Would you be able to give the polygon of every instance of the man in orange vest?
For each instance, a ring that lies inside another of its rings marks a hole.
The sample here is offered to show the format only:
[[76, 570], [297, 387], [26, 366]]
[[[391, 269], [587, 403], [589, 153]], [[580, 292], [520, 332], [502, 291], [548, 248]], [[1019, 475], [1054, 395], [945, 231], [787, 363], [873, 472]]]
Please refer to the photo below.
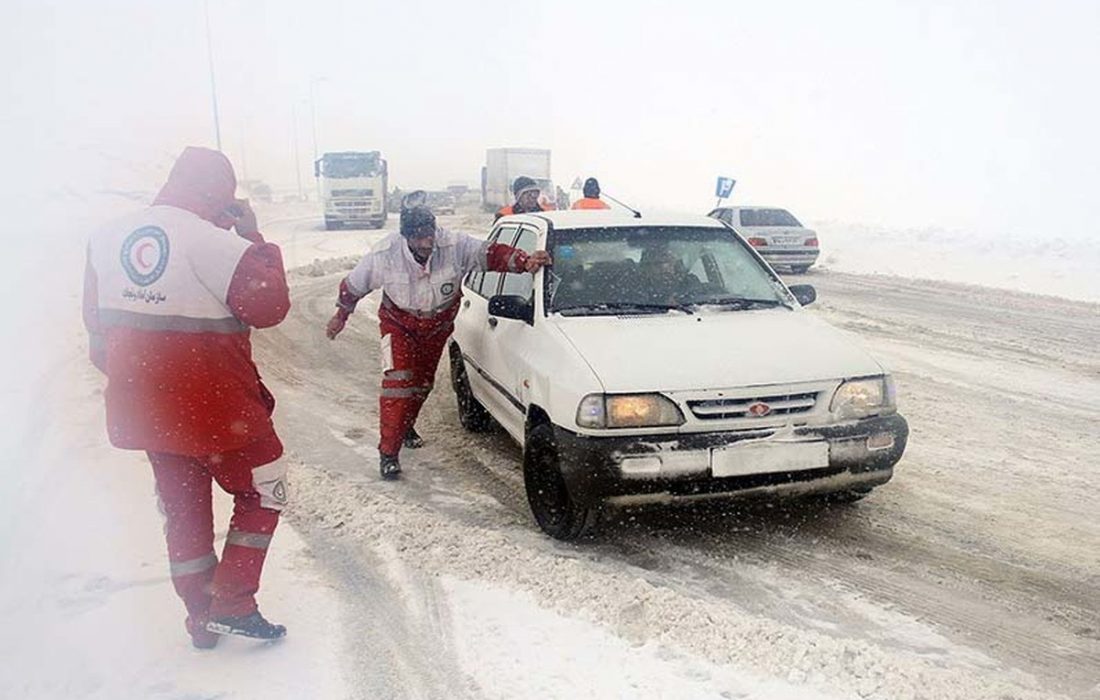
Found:
[[502, 208], [497, 212], [495, 220], [507, 215], [545, 211], [544, 207], [539, 203], [540, 189], [535, 180], [527, 176], [518, 176], [514, 181], [512, 187], [515, 198], [514, 204]]
[[585, 182], [583, 188], [584, 197], [572, 205], [572, 209], [577, 210], [593, 210], [610, 209], [609, 205], [600, 199], [600, 189], [598, 181], [594, 178], [590, 177]]

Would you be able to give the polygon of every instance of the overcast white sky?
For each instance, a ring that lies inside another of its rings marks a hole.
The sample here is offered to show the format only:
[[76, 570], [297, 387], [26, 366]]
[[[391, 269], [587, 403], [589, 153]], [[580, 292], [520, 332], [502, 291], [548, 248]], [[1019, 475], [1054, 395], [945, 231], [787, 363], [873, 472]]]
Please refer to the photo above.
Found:
[[[555, 180], [567, 185], [575, 176], [598, 175], [607, 191], [644, 208], [648, 206], [705, 212], [712, 206], [715, 175], [736, 176], [735, 201], [784, 205], [803, 218], [983, 230], [1032, 230], [1038, 235], [1094, 234], [1096, 190], [1100, 185], [1100, 2], [957, 1], [617, 2], [471, 0], [467, 2], [291, 0], [210, 0], [223, 145], [239, 169], [279, 187], [295, 186], [293, 109], [298, 105], [298, 135], [304, 183], [311, 187], [310, 83], [314, 82], [320, 150], [381, 149], [391, 163], [391, 182], [406, 188], [477, 181], [487, 146], [551, 147]], [[4, 150], [23, 166], [5, 180], [48, 187], [61, 156], [71, 160], [68, 176], [125, 187], [125, 168], [101, 170], [104, 157], [163, 165], [186, 143], [213, 144], [202, 0], [4, 0], [1, 21]]]

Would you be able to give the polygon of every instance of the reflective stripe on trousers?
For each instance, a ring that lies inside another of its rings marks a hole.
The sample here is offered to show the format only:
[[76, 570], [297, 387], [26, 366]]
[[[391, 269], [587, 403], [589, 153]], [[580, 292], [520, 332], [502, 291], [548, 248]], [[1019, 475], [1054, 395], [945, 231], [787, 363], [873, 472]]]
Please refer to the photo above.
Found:
[[436, 370], [446, 342], [453, 328], [453, 319], [458, 307], [457, 304], [434, 319], [426, 319], [407, 314], [396, 308], [383, 306], [379, 311], [380, 329], [383, 339], [382, 346], [389, 356], [383, 358], [383, 371], [380, 395], [380, 432], [379, 448], [384, 454], [398, 455], [407, 430], [414, 424], [422, 406], [433, 387]]

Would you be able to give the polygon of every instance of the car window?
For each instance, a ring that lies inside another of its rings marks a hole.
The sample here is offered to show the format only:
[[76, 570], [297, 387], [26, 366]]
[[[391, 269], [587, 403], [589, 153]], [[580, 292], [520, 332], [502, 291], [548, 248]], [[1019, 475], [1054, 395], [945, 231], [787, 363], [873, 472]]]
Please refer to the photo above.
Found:
[[554, 261], [553, 274], [546, 277], [549, 312], [572, 309], [580, 313], [601, 313], [601, 307], [697, 306], [720, 303], [736, 298], [783, 304], [787, 299], [778, 280], [759, 262], [748, 247], [724, 228], [651, 226], [564, 230], [555, 230], [551, 255]]
[[782, 209], [741, 209], [740, 214], [740, 221], [742, 226], [779, 226], [802, 227], [801, 223], [787, 211]]
[[[467, 277], [466, 286], [470, 291], [484, 297], [489, 297], [496, 293], [501, 277], [501, 273], [486, 271], [471, 272]], [[514, 239], [518, 227], [514, 224], [502, 226], [492, 233], [488, 240], [490, 244], [499, 242], [510, 245]]]
[[[497, 294], [503, 274], [499, 272], [489, 271], [485, 271], [483, 279], [480, 288], [480, 295], [487, 298]], [[490, 243], [501, 243], [507, 245], [512, 245], [518, 228], [514, 223], [500, 227], [494, 236], [490, 236]]]
[[[533, 275], [529, 273], [506, 273], [503, 277], [503, 284], [500, 294], [530, 297], [533, 293]], [[524, 226], [513, 246], [527, 253], [534, 252], [537, 241], [537, 233], [532, 227]]]

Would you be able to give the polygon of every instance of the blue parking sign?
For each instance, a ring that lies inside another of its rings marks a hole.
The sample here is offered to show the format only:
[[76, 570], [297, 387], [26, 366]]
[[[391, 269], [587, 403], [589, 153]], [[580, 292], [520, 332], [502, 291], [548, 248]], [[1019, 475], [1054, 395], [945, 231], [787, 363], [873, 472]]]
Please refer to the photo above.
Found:
[[736, 181], [732, 178], [724, 177], [719, 176], [717, 180], [716, 192], [716, 196], [720, 199], [728, 198], [732, 192]]

